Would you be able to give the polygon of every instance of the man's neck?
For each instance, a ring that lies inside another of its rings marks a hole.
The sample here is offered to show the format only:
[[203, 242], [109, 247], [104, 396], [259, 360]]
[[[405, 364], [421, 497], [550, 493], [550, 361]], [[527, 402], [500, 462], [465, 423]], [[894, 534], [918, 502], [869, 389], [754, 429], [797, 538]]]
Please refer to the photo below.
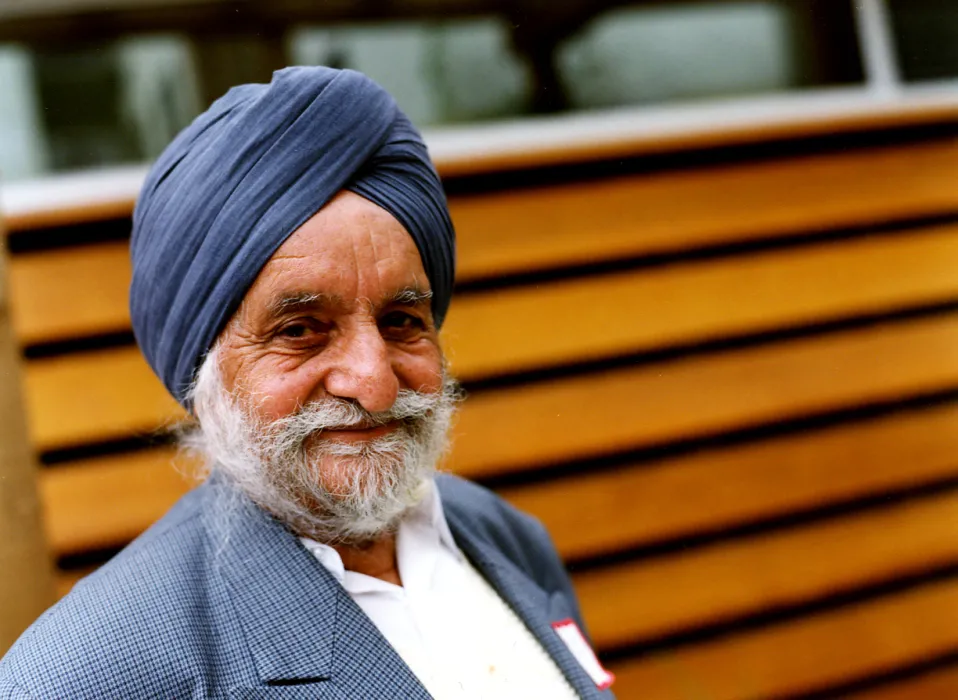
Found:
[[333, 546], [342, 559], [345, 570], [363, 574], [373, 577], [401, 586], [402, 582], [399, 573], [396, 552], [396, 539], [394, 534], [386, 535], [370, 544], [362, 547], [339, 545]]

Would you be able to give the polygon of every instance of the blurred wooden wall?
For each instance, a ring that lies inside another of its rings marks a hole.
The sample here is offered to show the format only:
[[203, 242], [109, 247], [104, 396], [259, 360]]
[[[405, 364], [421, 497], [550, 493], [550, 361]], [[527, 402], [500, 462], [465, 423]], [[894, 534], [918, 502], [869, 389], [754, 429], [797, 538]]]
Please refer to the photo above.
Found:
[[5, 241], [0, 239], [0, 571], [5, 572], [0, 577], [0, 655], [7, 650], [26, 627], [54, 601], [52, 562], [45, 540], [38, 493], [36, 459], [28, 439], [21, 389], [21, 367], [18, 344], [11, 324], [7, 278], [7, 259]]
[[[593, 161], [510, 162], [508, 171], [443, 165], [459, 242], [459, 291], [443, 334], [454, 369], [471, 393], [461, 412], [450, 468], [493, 487], [544, 521], [571, 567], [593, 638], [618, 680], [614, 688], [621, 698], [943, 697], [958, 694], [958, 140], [955, 123], [921, 125], [735, 145], [712, 144], [649, 155], [605, 155]], [[163, 513], [188, 486], [170, 465], [176, 458], [162, 431], [182, 416], [134, 347], [127, 312], [129, 211], [92, 208], [11, 218], [13, 313], [25, 360], [30, 437], [42, 462], [42, 498], [63, 592]]]

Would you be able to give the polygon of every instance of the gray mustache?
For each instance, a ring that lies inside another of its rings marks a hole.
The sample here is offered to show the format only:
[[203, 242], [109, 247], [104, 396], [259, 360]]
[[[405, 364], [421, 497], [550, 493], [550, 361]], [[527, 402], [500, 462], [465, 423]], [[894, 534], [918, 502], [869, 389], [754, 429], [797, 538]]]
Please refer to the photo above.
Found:
[[429, 417], [444, 402], [443, 393], [426, 393], [405, 389], [399, 391], [396, 401], [388, 410], [379, 412], [370, 412], [354, 400], [332, 397], [318, 400], [305, 405], [295, 413], [274, 422], [271, 427], [275, 430], [285, 431], [289, 430], [300, 434], [326, 430], [372, 428], [398, 421], [409, 423], [419, 422]]

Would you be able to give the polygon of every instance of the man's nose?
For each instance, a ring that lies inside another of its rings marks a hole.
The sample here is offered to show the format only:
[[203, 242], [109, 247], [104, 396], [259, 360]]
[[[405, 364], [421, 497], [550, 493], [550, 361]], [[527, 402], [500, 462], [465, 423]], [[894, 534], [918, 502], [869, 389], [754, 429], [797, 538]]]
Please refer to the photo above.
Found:
[[325, 389], [329, 395], [357, 400], [367, 411], [376, 412], [388, 410], [395, 403], [399, 388], [399, 381], [391, 365], [387, 343], [382, 337], [376, 324], [363, 324], [340, 336], [336, 343], [336, 352], [330, 368], [326, 374]]

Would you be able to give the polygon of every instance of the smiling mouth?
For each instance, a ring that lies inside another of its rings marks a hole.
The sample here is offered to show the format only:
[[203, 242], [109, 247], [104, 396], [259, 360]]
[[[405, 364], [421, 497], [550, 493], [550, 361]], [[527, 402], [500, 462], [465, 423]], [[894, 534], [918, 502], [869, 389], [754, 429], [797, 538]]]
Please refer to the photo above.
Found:
[[394, 430], [399, 426], [400, 421], [396, 420], [383, 424], [361, 424], [353, 426], [343, 426], [324, 429], [319, 433], [319, 438], [335, 439], [348, 441], [355, 440], [367, 440], [385, 435]]

